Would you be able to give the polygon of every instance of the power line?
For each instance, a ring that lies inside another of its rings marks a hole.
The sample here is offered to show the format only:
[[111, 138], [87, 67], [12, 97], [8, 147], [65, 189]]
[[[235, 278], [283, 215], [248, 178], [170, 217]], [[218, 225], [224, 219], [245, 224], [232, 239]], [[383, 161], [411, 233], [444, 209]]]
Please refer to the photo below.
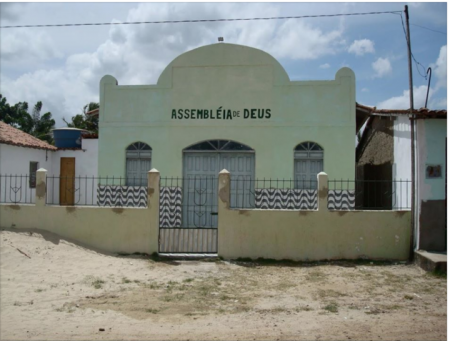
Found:
[[419, 25], [410, 23], [410, 25], [416, 26], [424, 29], [439, 33], [446, 35], [448, 34], [445, 32], [440, 31], [432, 29]]
[[356, 13], [334, 14], [311, 15], [299, 16], [270, 17], [244, 18], [218, 19], [206, 19], [184, 20], [153, 21], [124, 22], [108, 23], [90, 23], [68, 24], [60, 24], [38, 25], [28, 25], [6, 26], [0, 26], [0, 28], [20, 28], [43, 27], [58, 27], [81, 26], [93, 26], [116, 25], [124, 25], [147, 24], [170, 24], [187, 23], [210, 22], [218, 22], [241, 21], [270, 20], [300, 19], [307, 18], [335, 17], [346, 16], [368, 15], [385, 14], [397, 14], [402, 12], [400, 11], [387, 11], [385, 12], [368, 12]]
[[[412, 52], [413, 51], [407, 51], [410, 52], [413, 59], [416, 64], [416, 67], [419, 74], [422, 77], [426, 80], [427, 80], [427, 76], [426, 73], [425, 68], [421, 63], [417, 61]], [[408, 40], [404, 23], [402, 14], [400, 14], [400, 16], [402, 24], [403, 29], [405, 36], [406, 41], [408, 42]], [[419, 69], [419, 65], [422, 67], [425, 74], [422, 74]]]

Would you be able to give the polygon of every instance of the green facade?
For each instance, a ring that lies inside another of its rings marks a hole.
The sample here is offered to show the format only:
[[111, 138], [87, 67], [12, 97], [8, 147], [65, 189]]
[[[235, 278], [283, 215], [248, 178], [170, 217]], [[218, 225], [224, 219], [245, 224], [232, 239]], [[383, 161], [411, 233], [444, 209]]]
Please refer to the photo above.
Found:
[[183, 149], [201, 141], [218, 139], [233, 140], [249, 146], [255, 150], [255, 178], [293, 178], [294, 168], [294, 149], [300, 142], [311, 141], [318, 143], [324, 150], [324, 170], [331, 179], [354, 179], [355, 169], [355, 76], [350, 68], [341, 68], [332, 81], [291, 81], [280, 63], [270, 55], [258, 49], [232, 44], [219, 43], [198, 48], [181, 55], [171, 62], [162, 73], [156, 85], [120, 86], [114, 77], [108, 75], [103, 77], [100, 84], [99, 176], [125, 176], [126, 161], [125, 152], [127, 146], [136, 141], [144, 142], [152, 147], [152, 167], [158, 169], [162, 176], [183, 176]]

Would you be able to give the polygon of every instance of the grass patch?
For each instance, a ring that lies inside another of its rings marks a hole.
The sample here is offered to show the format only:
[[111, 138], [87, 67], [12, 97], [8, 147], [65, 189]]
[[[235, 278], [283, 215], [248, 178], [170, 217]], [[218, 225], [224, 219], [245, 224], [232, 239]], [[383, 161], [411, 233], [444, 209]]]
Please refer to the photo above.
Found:
[[414, 296], [406, 294], [405, 296], [404, 294], [404, 299], [411, 300], [415, 299], [414, 298]]
[[188, 279], [184, 279], [183, 282], [185, 283], [189, 283], [195, 280], [193, 279], [195, 278], [186, 278]]
[[92, 286], [96, 289], [101, 289], [106, 282], [100, 279], [97, 279], [92, 282]]
[[34, 291], [38, 293], [45, 291], [45, 289], [39, 288]]
[[432, 272], [429, 272], [425, 275], [437, 278], [447, 279], [447, 273], [443, 271], [439, 270], [436, 270]]
[[147, 286], [151, 289], [158, 289], [159, 287], [160, 286], [156, 283], [152, 283]]
[[301, 306], [297, 307], [294, 309], [297, 313], [303, 311], [311, 311], [314, 309], [308, 305], [304, 306]]
[[123, 277], [122, 280], [122, 284], [128, 284], [132, 282], [131, 280], [126, 277]]
[[397, 304], [394, 304], [390, 305], [382, 305], [381, 308], [385, 310], [398, 310], [402, 308], [402, 306]]
[[149, 313], [156, 314], [160, 311], [157, 309], [147, 308], [149, 309], [145, 309], [145, 311]]
[[319, 290], [317, 293], [318, 297], [323, 299], [326, 298], [330, 297], [334, 298], [346, 296], [348, 295], [331, 289], [326, 290], [320, 289]]
[[325, 273], [319, 270], [313, 270], [307, 274], [306, 279], [308, 281], [316, 282], [325, 280], [327, 276]]
[[323, 309], [329, 312], [334, 313], [338, 313], [338, 304], [336, 302], [332, 302], [328, 304], [327, 304]]

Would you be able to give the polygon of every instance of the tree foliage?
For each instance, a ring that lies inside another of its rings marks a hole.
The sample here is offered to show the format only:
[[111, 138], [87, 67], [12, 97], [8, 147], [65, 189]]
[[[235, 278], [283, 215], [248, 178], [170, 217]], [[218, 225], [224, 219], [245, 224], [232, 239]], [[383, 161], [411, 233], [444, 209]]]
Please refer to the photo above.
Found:
[[7, 99], [0, 94], [0, 120], [35, 137], [52, 144], [53, 142], [53, 138], [51, 132], [55, 125], [55, 121], [49, 111], [41, 116], [42, 102], [38, 101], [32, 110], [31, 115], [29, 112], [29, 107], [27, 102], [21, 102], [11, 105], [7, 102]]
[[99, 103], [94, 102], [90, 102], [84, 106], [81, 114], [76, 115], [71, 118], [71, 122], [68, 122], [63, 118], [64, 121], [67, 125], [69, 127], [88, 130], [93, 133], [98, 133], [98, 116], [87, 115], [88, 112], [99, 108]]

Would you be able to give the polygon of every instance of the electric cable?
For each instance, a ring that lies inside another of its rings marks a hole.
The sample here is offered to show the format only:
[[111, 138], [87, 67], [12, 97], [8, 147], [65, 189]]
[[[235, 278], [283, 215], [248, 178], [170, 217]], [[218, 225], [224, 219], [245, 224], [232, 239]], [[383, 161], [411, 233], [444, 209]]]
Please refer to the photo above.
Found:
[[[427, 76], [426, 73], [425, 68], [421, 63], [417, 61], [412, 52], [413, 51], [409, 51], [411, 54], [412, 58], [414, 61], [416, 65], [417, 70], [420, 76], [427, 80]], [[406, 41], [408, 42], [408, 40], [404, 23], [402, 14], [400, 14], [401, 22], [402, 22], [402, 26], [405, 36]], [[419, 70], [419, 65], [421, 66], [425, 74], [425, 75], [421, 73], [420, 68]]]
[[43, 27], [59, 27], [82, 26], [93, 26], [116, 25], [124, 25], [147, 24], [168, 24], [187, 23], [210, 22], [218, 22], [241, 21], [270, 20], [300, 19], [307, 18], [335, 17], [344, 16], [370, 15], [383, 14], [397, 14], [402, 12], [400, 11], [387, 11], [383, 12], [367, 12], [353, 13], [331, 14], [296, 16], [265, 17], [247, 18], [212, 19], [177, 20], [157, 21], [148, 21], [126, 22], [104, 23], [90, 23], [68, 24], [52, 24], [32, 25], [0, 26], [0, 28], [20, 28]]

